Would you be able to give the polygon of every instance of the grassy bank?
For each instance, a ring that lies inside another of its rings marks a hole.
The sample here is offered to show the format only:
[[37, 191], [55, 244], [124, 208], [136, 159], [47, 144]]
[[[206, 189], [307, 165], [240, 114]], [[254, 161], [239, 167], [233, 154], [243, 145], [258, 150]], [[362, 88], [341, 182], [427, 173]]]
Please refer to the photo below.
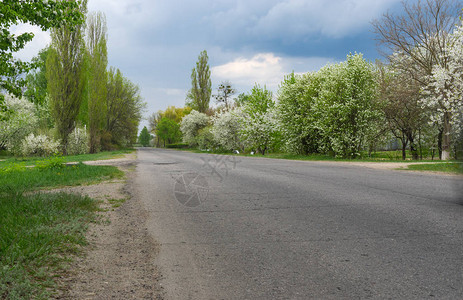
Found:
[[101, 166], [89, 166], [81, 164], [70, 166], [64, 166], [59, 159], [43, 160], [37, 167], [29, 168], [21, 164], [10, 162], [0, 169], [0, 299], [49, 299], [57, 287], [56, 279], [65, 272], [72, 255], [79, 253], [86, 243], [85, 234], [88, 224], [96, 219], [96, 213], [98, 209], [98, 203], [94, 200], [87, 197], [62, 193], [31, 193], [39, 189], [63, 186], [79, 185], [97, 182], [103, 180], [122, 177], [123, 173], [115, 167]]
[[[91, 154], [73, 155], [67, 156], [63, 156], [62, 158], [64, 162], [80, 162], [96, 160], [104, 160], [118, 158], [122, 157], [126, 154], [132, 153], [136, 150], [133, 149], [124, 149], [126, 150], [108, 151]], [[17, 157], [9, 156], [3, 155], [5, 156], [0, 156], [1, 161], [0, 162], [0, 168], [11, 164], [15, 164], [19, 163], [25, 165], [34, 165], [38, 162], [43, 161], [49, 158], [33, 157]]]
[[456, 174], [463, 174], [463, 163], [459, 162], [443, 162], [445, 163], [425, 164], [416, 164], [410, 165], [408, 166], [408, 170], [424, 171], [441, 172]]

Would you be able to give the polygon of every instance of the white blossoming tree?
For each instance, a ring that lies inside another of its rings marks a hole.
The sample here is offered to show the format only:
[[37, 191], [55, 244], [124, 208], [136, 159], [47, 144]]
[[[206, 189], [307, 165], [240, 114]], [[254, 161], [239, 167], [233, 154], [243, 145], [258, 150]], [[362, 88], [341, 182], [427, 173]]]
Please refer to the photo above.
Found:
[[216, 114], [212, 119], [213, 124], [211, 130], [213, 136], [216, 143], [221, 147], [226, 150], [235, 150], [242, 149], [243, 147], [240, 134], [242, 126], [241, 122], [242, 112], [240, 108], [236, 108], [229, 111], [223, 111]]
[[23, 98], [19, 99], [12, 96], [6, 95], [4, 103], [6, 110], [0, 110], [0, 149], [6, 149], [14, 153], [19, 153], [23, 139], [35, 130], [38, 124], [38, 119], [36, 115], [36, 110], [34, 104]]
[[180, 129], [183, 134], [183, 141], [191, 146], [196, 146], [196, 137], [201, 129], [207, 126], [209, 122], [209, 117], [205, 114], [199, 112], [193, 109], [190, 114], [186, 115], [182, 120], [180, 125]]
[[[449, 145], [452, 141], [452, 134], [455, 141], [462, 137], [463, 99], [463, 19], [460, 24], [449, 37], [444, 54], [447, 64], [444, 66], [437, 64], [434, 66], [430, 82], [427, 87], [428, 95], [424, 101], [425, 105], [435, 109], [434, 120], [443, 120], [444, 124], [444, 134], [443, 138]], [[450, 158], [450, 148], [443, 149], [442, 155], [442, 159], [446, 160]]]
[[272, 93], [264, 87], [263, 88], [258, 85], [255, 85], [250, 94], [246, 102], [242, 108], [241, 122], [243, 126], [241, 130], [242, 139], [246, 146], [250, 148], [255, 148], [260, 154], [264, 155], [279, 136], [277, 128], [277, 122], [275, 104]]
[[376, 90], [375, 73], [372, 64], [364, 60], [362, 54], [348, 55], [346, 61], [335, 65], [326, 67], [319, 71], [322, 75], [322, 83], [315, 110], [316, 125], [324, 139], [324, 144], [319, 146], [323, 152], [333, 151], [337, 155], [344, 157], [355, 158], [360, 154], [360, 150], [368, 143], [368, 140], [374, 137], [377, 130], [378, 121], [382, 120], [381, 113], [375, 106]]
[[312, 72], [302, 75], [295, 75], [294, 73], [287, 76], [281, 84], [278, 93], [278, 103], [277, 107], [279, 124], [282, 135], [282, 140], [287, 151], [298, 154], [306, 154], [318, 152], [321, 137], [320, 132], [315, 125], [315, 121], [314, 106], [320, 91], [320, 74], [316, 72]]

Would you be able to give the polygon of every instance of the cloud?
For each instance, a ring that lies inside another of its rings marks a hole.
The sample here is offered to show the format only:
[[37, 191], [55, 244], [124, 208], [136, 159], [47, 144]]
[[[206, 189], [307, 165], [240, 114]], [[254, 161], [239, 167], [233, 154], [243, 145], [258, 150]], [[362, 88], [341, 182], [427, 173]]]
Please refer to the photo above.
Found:
[[38, 26], [34, 26], [29, 24], [20, 24], [11, 27], [11, 33], [17, 36], [23, 33], [27, 32], [31, 32], [35, 35], [32, 41], [26, 44], [24, 48], [18, 52], [14, 54], [14, 57], [23, 61], [29, 61], [35, 56], [37, 56], [39, 50], [44, 48], [51, 43], [50, 33], [41, 30]]
[[334, 62], [334, 58], [320, 57], [279, 57], [272, 53], [259, 53], [250, 58], [239, 57], [230, 62], [220, 65], [211, 68], [212, 76], [215, 80], [223, 81], [228, 80], [233, 84], [248, 88], [248, 89], [256, 83], [266, 86], [275, 91], [278, 86], [286, 75], [292, 72], [300, 73], [304, 73], [317, 70], [328, 63]]
[[288, 42], [298, 41], [317, 34], [331, 38], [339, 38], [351, 35], [365, 28], [373, 18], [377, 17], [398, 0], [339, 0], [335, 1], [317, 0], [286, 0], [278, 3], [269, 10], [266, 15], [259, 19], [252, 30], [256, 37], [262, 35], [265, 37], [282, 39]]

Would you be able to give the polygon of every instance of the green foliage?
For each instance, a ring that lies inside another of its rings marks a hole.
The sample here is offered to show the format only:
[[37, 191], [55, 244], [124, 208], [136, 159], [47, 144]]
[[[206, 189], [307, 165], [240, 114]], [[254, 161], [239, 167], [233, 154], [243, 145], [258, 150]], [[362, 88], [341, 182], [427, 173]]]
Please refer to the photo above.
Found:
[[283, 142], [286, 150], [291, 153], [302, 154], [317, 153], [320, 145], [321, 137], [320, 131], [315, 125], [316, 119], [315, 104], [319, 95], [322, 78], [319, 73], [306, 73], [300, 76], [293, 73], [286, 77], [281, 84], [278, 95], [279, 102], [278, 107], [278, 115], [281, 129], [283, 133]]
[[53, 156], [53, 157], [43, 160], [37, 162], [35, 168], [39, 170], [59, 170], [64, 168], [65, 166], [63, 157], [57, 156]]
[[107, 111], [103, 135], [104, 139], [102, 147], [103, 150], [112, 150], [107, 148], [116, 145], [120, 147], [125, 147], [135, 143], [138, 135], [138, 125], [142, 117], [142, 113], [146, 106], [141, 96], [139, 87], [123, 76], [120, 70], [111, 67], [108, 72], [107, 81], [107, 90], [106, 105]]
[[361, 54], [348, 55], [346, 61], [338, 64], [324, 67], [320, 71], [300, 76], [291, 75], [283, 82], [279, 92], [279, 105], [278, 110], [282, 135], [287, 149], [294, 153], [304, 154], [317, 152], [330, 153], [347, 158], [357, 157], [362, 149], [376, 139], [381, 132], [381, 126], [383, 117], [376, 100], [377, 95], [376, 74], [372, 65], [364, 60]]
[[208, 63], [208, 59], [207, 51], [205, 50], [199, 54], [198, 60], [196, 64], [196, 68], [193, 68], [191, 76], [192, 86], [187, 95], [186, 104], [188, 106], [199, 112], [204, 113], [208, 110], [211, 96], [211, 81], [210, 77], [211, 73]]
[[[0, 89], [5, 90], [9, 93], [19, 97], [21, 96], [21, 88], [25, 85], [25, 80], [18, 75], [28, 71], [32, 68], [37, 66], [37, 62], [28, 63], [13, 59], [13, 53], [17, 52], [25, 47], [25, 45], [33, 39], [34, 35], [30, 32], [15, 36], [10, 33], [10, 27], [19, 23], [28, 23], [39, 26], [42, 30], [46, 30], [63, 26], [75, 26], [84, 22], [84, 13], [79, 8], [82, 1], [44, 1], [26, 0], [22, 1], [12, 0], [2, 0], [0, 8]], [[2, 102], [3, 98], [0, 94], [0, 105]]]
[[167, 143], [166, 148], [179, 149], [185, 149], [189, 147], [189, 145], [185, 143], [175, 143], [173, 144], [168, 144]]
[[[69, 135], [75, 127], [86, 85], [86, 72], [85, 47], [83, 39], [84, 25], [72, 26], [67, 25], [52, 30], [51, 34], [52, 40], [47, 60], [46, 71], [48, 83], [48, 89], [50, 97], [52, 110], [61, 144], [65, 153]], [[78, 7], [83, 14], [86, 10], [86, 0]]]
[[103, 13], [93, 13], [88, 16], [87, 23], [87, 52], [89, 64], [88, 82], [89, 82], [88, 91], [88, 119], [89, 141], [89, 149], [90, 153], [95, 153], [99, 151], [100, 147], [101, 131], [105, 122], [106, 108], [107, 86], [106, 71], [108, 62], [106, 41], [107, 39], [106, 19]]
[[215, 141], [214, 136], [211, 132], [211, 126], [207, 126], [207, 127], [200, 129], [195, 139], [198, 146], [198, 148], [203, 150], [216, 148], [218, 146], [216, 142]]
[[275, 108], [275, 103], [273, 99], [273, 95], [271, 91], [267, 90], [265, 86], [263, 88], [256, 84], [251, 91], [245, 105], [241, 107], [242, 111], [241, 118], [243, 125], [241, 129], [241, 136], [247, 148], [256, 149], [259, 153], [264, 154], [269, 150], [270, 146], [275, 143], [275, 138], [279, 137], [277, 126], [277, 122]]
[[317, 125], [325, 139], [325, 144], [321, 146], [324, 151], [332, 150], [338, 156], [353, 158], [359, 155], [360, 151], [365, 143], [371, 128], [375, 126], [375, 121], [381, 120], [381, 112], [375, 107], [374, 100], [376, 96], [376, 86], [374, 69], [372, 65], [364, 60], [362, 55], [357, 54], [355, 55], [348, 55], [347, 61], [321, 70], [325, 79], [322, 85], [316, 106], [318, 120]]
[[36, 65], [37, 69], [26, 76], [26, 90], [24, 93], [24, 97], [38, 106], [42, 106], [46, 105], [47, 89], [48, 85], [46, 75], [46, 63], [49, 51], [49, 46], [39, 51], [38, 55], [31, 60]]
[[148, 147], [151, 139], [151, 137], [148, 131], [146, 126], [145, 125], [141, 132], [139, 138], [139, 143], [144, 147]]
[[182, 136], [182, 134], [180, 130], [180, 125], [171, 119], [165, 117], [160, 120], [161, 121], [157, 124], [156, 131], [156, 136], [164, 141], [164, 145], [169, 144], [175, 143], [181, 140]]

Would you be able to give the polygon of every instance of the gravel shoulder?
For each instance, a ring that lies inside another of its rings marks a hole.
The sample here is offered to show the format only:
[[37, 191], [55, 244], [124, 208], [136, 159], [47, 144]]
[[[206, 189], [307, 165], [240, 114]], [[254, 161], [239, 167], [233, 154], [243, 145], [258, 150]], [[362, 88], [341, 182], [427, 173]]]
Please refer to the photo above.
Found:
[[161, 299], [161, 289], [158, 284], [159, 274], [153, 262], [159, 251], [159, 244], [150, 237], [146, 226], [147, 214], [143, 206], [137, 198], [133, 197], [132, 184], [136, 162], [136, 154], [128, 154], [124, 158], [89, 162], [84, 163], [94, 165], [109, 165], [116, 166], [126, 173], [127, 180], [115, 180], [94, 185], [64, 188], [56, 190], [86, 195], [101, 201], [100, 221], [90, 225], [87, 236], [89, 243], [84, 256], [76, 258], [67, 277], [60, 279], [65, 289], [55, 298], [60, 299]]

